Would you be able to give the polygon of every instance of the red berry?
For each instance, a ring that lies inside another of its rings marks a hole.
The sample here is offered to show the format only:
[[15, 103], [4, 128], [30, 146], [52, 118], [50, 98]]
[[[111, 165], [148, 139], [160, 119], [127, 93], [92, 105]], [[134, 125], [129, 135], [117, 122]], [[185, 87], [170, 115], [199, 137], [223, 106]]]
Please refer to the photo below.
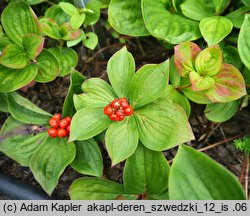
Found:
[[119, 116], [118, 117], [118, 121], [120, 121], [124, 120], [125, 116], [123, 115]]
[[71, 122], [72, 118], [70, 116], [68, 116], [64, 118], [70, 122]]
[[133, 110], [131, 106], [130, 106], [124, 110], [124, 112], [126, 116], [130, 116], [133, 112]]
[[70, 124], [67, 128], [67, 131], [70, 132]]
[[49, 122], [50, 126], [53, 128], [58, 128], [60, 123], [61, 122], [57, 119], [53, 118], [51, 118]]
[[112, 107], [115, 108], [119, 108], [120, 107], [120, 103], [119, 99], [114, 99], [111, 104]]
[[124, 116], [124, 111], [122, 110], [117, 110], [119, 111], [115, 111], [117, 112], [115, 113], [118, 117], [123, 116]]
[[58, 135], [58, 130], [54, 128], [50, 128], [49, 130], [48, 128], [48, 135], [53, 138], [57, 137]]
[[125, 98], [120, 98], [120, 100], [119, 98], [120, 102], [127, 102], [127, 99]]
[[60, 128], [58, 131], [58, 136], [61, 138], [68, 136], [69, 132], [65, 129], [64, 128]]
[[108, 115], [109, 117], [113, 112], [112, 108], [109, 104], [108, 106], [104, 107], [104, 114]]
[[122, 101], [121, 104], [122, 108], [125, 109], [129, 107], [129, 103], [126, 101]]
[[70, 121], [69, 121], [65, 118], [61, 120], [60, 123], [60, 128], [68, 128], [66, 127], [70, 125]]
[[57, 114], [54, 114], [52, 118], [60, 120], [61, 119], [61, 115], [59, 113], [55, 113]]
[[116, 114], [112, 114], [109, 116], [110, 120], [114, 121], [118, 121], [118, 118]]

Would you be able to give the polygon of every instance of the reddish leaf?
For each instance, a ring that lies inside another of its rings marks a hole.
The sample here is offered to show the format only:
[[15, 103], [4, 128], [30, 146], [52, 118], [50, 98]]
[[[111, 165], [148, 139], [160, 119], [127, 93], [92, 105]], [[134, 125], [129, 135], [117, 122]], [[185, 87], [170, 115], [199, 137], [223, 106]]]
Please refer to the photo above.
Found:
[[63, 24], [60, 28], [60, 34], [63, 40], [73, 40], [77, 38], [81, 35], [81, 31], [80, 29], [76, 30], [72, 29], [71, 25], [69, 24], [71, 23], [67, 23]]
[[44, 44], [44, 38], [40, 36], [32, 34], [26, 34], [23, 38], [23, 46], [27, 56], [31, 60], [35, 59], [42, 51]]
[[229, 102], [238, 99], [246, 94], [245, 84], [244, 79], [242, 75], [239, 70], [232, 65], [228, 64], [223, 64], [221, 69], [219, 73], [212, 77], [215, 81], [215, 86], [210, 89], [205, 91], [206, 94], [209, 98], [211, 100], [214, 102]]
[[189, 42], [184, 42], [180, 44], [176, 46], [175, 45], [174, 51], [175, 49], [174, 60], [177, 70], [182, 77], [183, 75], [183, 77], [187, 75], [192, 71], [195, 71], [194, 62], [196, 57], [201, 50], [200, 49], [195, 43]]

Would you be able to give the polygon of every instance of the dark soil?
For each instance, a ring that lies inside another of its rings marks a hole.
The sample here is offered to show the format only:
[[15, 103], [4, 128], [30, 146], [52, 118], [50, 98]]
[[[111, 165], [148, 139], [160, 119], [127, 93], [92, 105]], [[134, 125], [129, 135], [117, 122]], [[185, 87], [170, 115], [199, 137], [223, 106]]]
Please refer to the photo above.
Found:
[[[190, 122], [196, 138], [196, 140], [186, 144], [200, 149], [235, 136], [242, 136], [246, 134], [250, 134], [250, 117], [249, 112], [246, 108], [240, 111], [230, 120], [222, 124], [216, 124], [208, 121], [203, 114], [204, 106], [195, 104], [192, 104], [192, 114], [190, 118]], [[94, 51], [90, 51], [80, 46], [76, 47], [79, 57], [79, 63], [76, 69], [87, 77], [100, 77], [107, 80], [106, 67], [108, 58], [115, 52], [123, 46], [119, 41], [111, 36], [111, 33], [103, 28], [103, 22], [107, 19], [104, 11], [101, 23], [95, 28], [101, 28], [103, 33], [104, 40], [99, 43], [103, 46]], [[62, 78], [58, 78], [52, 82], [44, 84], [37, 83], [34, 87], [32, 87], [26, 92], [19, 92], [24, 96], [43, 109], [51, 113], [56, 113], [61, 112], [64, 99], [67, 93], [69, 85], [69, 76]], [[133, 54], [138, 68], [147, 63], [158, 63], [167, 59], [171, 54], [155, 39], [151, 37], [133, 38], [124, 36], [128, 50]], [[208, 155], [231, 171], [238, 177], [240, 176], [243, 159], [243, 154], [235, 149], [230, 141], [205, 151]], [[42, 190], [40, 186], [34, 178], [32, 173], [29, 168], [23, 167], [0, 152], [0, 172], [13, 176], [22, 181], [32, 185]], [[76, 172], [69, 166], [61, 177], [58, 185], [52, 195], [53, 199], [69, 199], [67, 191], [72, 182], [83, 175]], [[123, 163], [122, 163], [110, 169], [110, 160], [102, 143], [99, 144], [102, 150], [104, 161], [104, 177], [113, 180], [120, 182], [122, 181], [122, 175]], [[171, 160], [176, 153], [177, 148], [174, 148], [164, 153], [167, 159]], [[9, 114], [0, 113], [0, 127]], [[8, 197], [0, 195], [0, 199], [8, 199]]]

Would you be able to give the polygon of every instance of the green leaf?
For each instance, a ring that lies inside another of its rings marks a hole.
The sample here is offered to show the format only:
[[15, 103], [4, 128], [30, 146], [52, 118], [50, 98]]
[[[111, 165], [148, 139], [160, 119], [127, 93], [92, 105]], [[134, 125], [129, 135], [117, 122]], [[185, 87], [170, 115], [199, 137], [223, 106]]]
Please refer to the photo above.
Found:
[[112, 161], [112, 166], [113, 166], [126, 159], [132, 155], [135, 151], [137, 147], [139, 139], [139, 137], [137, 129], [136, 122], [133, 116], [129, 117], [126, 117], [123, 121], [119, 122], [113, 122], [107, 130], [105, 137], [105, 141], [107, 150], [110, 157]]
[[81, 30], [79, 29], [76, 30], [72, 29], [71, 25], [69, 24], [71, 23], [67, 23], [63, 24], [61, 27], [60, 25], [60, 30], [59, 30], [61, 37], [61, 39], [66, 40], [73, 40], [77, 38], [81, 35]]
[[54, 5], [47, 9], [45, 14], [45, 18], [49, 18], [53, 20], [60, 26], [65, 23], [70, 21], [70, 16], [63, 11], [61, 7], [57, 4]]
[[190, 83], [191, 81], [193, 91], [199, 91], [209, 89], [214, 86], [215, 81], [214, 80], [213, 78], [209, 77], [201, 77], [198, 72], [193, 71], [189, 73]]
[[219, 73], [218, 73], [212, 78], [215, 80], [215, 84], [212, 88], [205, 91], [206, 94], [212, 102], [228, 102], [239, 99], [240, 98], [246, 94], [245, 84], [244, 79], [240, 71], [232, 65], [228, 64], [223, 64], [221, 69]]
[[0, 65], [0, 92], [9, 92], [14, 91], [24, 86], [32, 81], [36, 76], [38, 72], [37, 66], [33, 64], [31, 64], [29, 65], [23, 69], [10, 69], [6, 67]]
[[172, 44], [178, 44], [182, 42], [187, 41], [195, 40], [201, 37], [199, 30], [198, 22], [191, 20], [179, 15], [175, 14], [171, 14], [169, 6], [169, 0], [142, 0], [142, 11], [143, 17], [146, 27], [150, 33], [150, 34], [159, 39], [164, 40]]
[[130, 83], [135, 73], [135, 64], [134, 59], [131, 53], [127, 51], [126, 46], [125, 46], [117, 52], [112, 56], [108, 62], [107, 69], [109, 80], [116, 93], [120, 98], [123, 97], [128, 97], [128, 91]]
[[78, 56], [77, 54], [73, 49], [64, 47], [53, 47], [48, 49], [55, 57], [57, 60], [59, 64], [59, 66], [60, 76], [64, 76], [74, 71], [78, 61]]
[[201, 104], [208, 104], [212, 103], [212, 102], [203, 91], [193, 91], [192, 87], [187, 87], [189, 88], [183, 88], [182, 91], [185, 96], [190, 100], [196, 103]]
[[85, 79], [85, 77], [83, 75], [76, 71], [75, 71], [71, 73], [70, 78], [70, 84], [67, 95], [64, 101], [63, 110], [63, 115], [66, 116], [72, 116], [74, 115], [76, 111], [73, 105], [73, 95], [75, 94], [79, 94], [83, 92], [83, 91], [81, 88], [82, 83]]
[[145, 65], [139, 69], [133, 77], [129, 88], [128, 95], [130, 100], [130, 104], [135, 108], [137, 108], [145, 105], [156, 100], [162, 93], [165, 89], [167, 85], [168, 81], [169, 73], [169, 62], [168, 60], [160, 64], [155, 64]]
[[78, 110], [82, 108], [89, 107], [101, 107], [103, 108], [111, 102], [116, 98], [116, 94], [112, 88], [108, 83], [103, 80], [99, 78], [91, 78], [82, 83], [82, 89], [84, 92], [83, 94], [75, 96], [74, 101], [76, 100], [77, 104], [78, 104], [76, 109]]
[[41, 30], [39, 24], [39, 22], [35, 14], [29, 5], [26, 4], [22, 2], [16, 2], [18, 3], [9, 4], [4, 10], [1, 17], [1, 22], [6, 34], [10, 39], [12, 41], [16, 44], [20, 46], [22, 46], [22, 39], [24, 35], [29, 34], [41, 35]]
[[48, 136], [39, 146], [31, 158], [29, 164], [30, 168], [33, 173], [35, 178], [46, 192], [51, 195], [58, 182], [59, 178], [63, 172], [66, 167], [73, 161], [75, 157], [76, 151], [74, 143], [68, 143], [67, 138], [52, 138]]
[[191, 113], [191, 107], [189, 102], [187, 98], [177, 90], [171, 85], [168, 85], [165, 93], [164, 98], [171, 100], [175, 103], [181, 106], [185, 111], [187, 115], [187, 117], [189, 117]]
[[27, 127], [31, 127], [30, 129], [32, 130], [32, 127], [35, 127], [34, 125], [25, 125], [25, 123], [20, 122], [15, 119], [11, 116], [5, 121], [0, 134], [0, 152], [2, 152], [23, 166], [29, 166], [29, 161], [32, 156], [43, 140], [47, 135], [47, 132], [44, 132], [36, 134], [30, 133], [32, 134], [27, 134], [24, 131], [22, 135], [19, 131], [26, 129], [27, 132]]
[[22, 41], [23, 43], [23, 47], [29, 60], [34, 60], [42, 51], [44, 44], [44, 38], [40, 36], [32, 34], [27, 34], [23, 37]]
[[182, 13], [187, 17], [193, 19], [193, 20], [197, 20], [199, 21], [207, 17], [209, 17], [215, 15], [216, 15], [216, 13], [214, 5], [212, 1], [208, 0], [187, 0], [182, 4], [180, 5]]
[[240, 100], [236, 100], [226, 103], [213, 103], [206, 106], [205, 113], [206, 117], [211, 121], [216, 122], [223, 122], [228, 120], [233, 117], [238, 110], [240, 102]]
[[223, 56], [224, 62], [230, 64], [234, 65], [237, 69], [241, 71], [242, 67], [243, 69], [243, 64], [240, 58], [239, 53], [237, 48], [233, 46], [224, 46], [222, 52], [223, 52]]
[[9, 39], [8, 37], [1, 33], [0, 34], [0, 49], [1, 51], [8, 45], [12, 43]]
[[73, 200], [113, 200], [117, 198], [121, 195], [124, 194], [124, 189], [122, 185], [108, 180], [95, 178], [80, 178], [73, 182], [73, 183], [70, 187], [69, 191], [70, 197]]
[[103, 131], [110, 126], [111, 122], [112, 123], [110, 119], [103, 112], [103, 108], [83, 108], [76, 112], [76, 113], [73, 117], [71, 124], [71, 126], [70, 141], [79, 140], [86, 140], [95, 136]]
[[230, 0], [213, 0], [213, 3], [215, 7], [216, 13], [217, 15], [220, 14], [226, 9], [230, 2]]
[[102, 176], [103, 168], [102, 156], [99, 148], [97, 144], [94, 139], [88, 139], [90, 140], [81, 141], [77, 141], [75, 142], [76, 148], [76, 155], [74, 160], [71, 164], [72, 168], [76, 170], [78, 172], [82, 174], [96, 176], [96, 177], [100, 177]]
[[166, 100], [159, 100], [158, 98], [158, 102], [152, 103], [139, 109], [134, 111], [137, 123], [139, 133], [139, 137], [144, 146], [152, 150], [157, 151], [162, 151], [171, 148], [177, 145], [194, 139], [194, 137], [186, 116], [183, 109], [178, 105]]
[[169, 77], [170, 83], [176, 87], [178, 87], [179, 86], [181, 81], [181, 77], [177, 70], [177, 69], [174, 62], [174, 57], [171, 57], [169, 68]]
[[197, 56], [200, 52], [201, 50], [195, 43], [189, 42], [184, 42], [174, 47], [174, 61], [176, 69], [179, 73], [180, 75], [184, 77], [188, 75], [190, 72], [195, 70], [195, 60]]
[[83, 41], [83, 45], [88, 48], [92, 50], [94, 50], [98, 43], [98, 37], [95, 33], [91, 32], [88, 32], [86, 35], [87, 38], [84, 40]]
[[26, 0], [26, 2], [30, 5], [34, 5], [39, 4], [43, 2], [46, 2], [48, 0]]
[[198, 151], [187, 146], [181, 145], [175, 157], [172, 165], [170, 170], [169, 183], [169, 196], [171, 200], [240, 200], [245, 199], [244, 191], [235, 176], [222, 166], [214, 161], [203, 153], [198, 152]]
[[116, 0], [111, 0], [108, 10], [108, 19], [111, 26], [118, 32], [122, 34], [133, 36], [145, 36], [149, 35], [149, 33], [145, 26], [142, 15], [141, 4], [141, 0], [128, 0], [124, 1]]
[[222, 66], [223, 56], [219, 46], [217, 45], [213, 45], [215, 46], [211, 46], [201, 51], [198, 55], [195, 61], [195, 63], [196, 71], [202, 76], [212, 76], [218, 73], [220, 70]]
[[[250, 12], [250, 7], [242, 7], [240, 8], [239, 9], [232, 12], [226, 15], [225, 17], [230, 20], [233, 24], [233, 26], [240, 29], [244, 20], [244, 18], [245, 14]], [[250, 4], [248, 5], [250, 6]]]
[[245, 66], [250, 70], [250, 54], [249, 56], [250, 50], [250, 43], [249, 39], [250, 33], [250, 15], [246, 13], [245, 18], [240, 31], [238, 41], [238, 48], [240, 56], [241, 59]]
[[0, 102], [1, 100], [0, 107], [0, 112], [4, 112], [8, 113], [9, 112], [8, 107], [7, 101], [7, 97], [6, 93], [1, 93], [0, 91]]
[[41, 20], [40, 18], [41, 27], [44, 34], [54, 39], [60, 39], [61, 37], [60, 32], [60, 28], [58, 24], [52, 19], [50, 18], [42, 18]]
[[71, 27], [75, 30], [81, 27], [85, 19], [85, 15], [84, 13], [80, 15], [81, 14], [78, 14], [72, 15], [71, 20], [70, 18], [70, 23]]
[[48, 124], [49, 121], [51, 117], [51, 115], [40, 108], [27, 99], [15, 92], [14, 92], [7, 94], [9, 112], [10, 112], [13, 117], [19, 121], [29, 124]]
[[250, 1], [248, 0], [241, 0], [243, 3], [244, 4], [247, 6], [250, 6]]
[[66, 13], [71, 16], [76, 15], [74, 14], [79, 14], [79, 13], [76, 7], [73, 5], [69, 3], [65, 2], [60, 2], [59, 5], [65, 13]]
[[8, 44], [10, 45], [7, 45], [0, 55], [0, 64], [6, 67], [13, 69], [21, 69], [25, 67], [28, 63], [28, 58], [23, 48], [17, 45], [13, 44]]
[[59, 64], [56, 58], [49, 50], [43, 49], [43, 50], [36, 60], [37, 62], [36, 64], [38, 68], [38, 73], [35, 79], [35, 81], [43, 83], [49, 82], [55, 79], [57, 76], [59, 72]]
[[220, 16], [213, 16], [201, 20], [200, 24], [199, 25], [201, 33], [205, 40], [208, 44], [210, 46], [217, 44], [223, 40], [232, 30], [233, 29], [233, 25], [231, 21], [228, 19], [224, 17]]
[[134, 154], [126, 160], [123, 176], [123, 181], [125, 190], [127, 193], [138, 194], [159, 194], [165, 191], [168, 187], [168, 183], [169, 165], [167, 161], [162, 152], [152, 151], [146, 148], [142, 145], [138, 145], [138, 147]]
[[92, 13], [85, 13], [86, 17], [84, 23], [84, 24], [89, 25], [93, 25], [99, 20], [100, 16], [100, 7], [99, 3], [92, 0], [91, 2], [90, 0], [86, 6], [86, 9], [88, 9], [92, 11]]
[[85, 33], [81, 30], [81, 33], [79, 37], [73, 40], [71, 40], [67, 41], [67, 47], [71, 47], [76, 45], [82, 41], [86, 39], [86, 37]]

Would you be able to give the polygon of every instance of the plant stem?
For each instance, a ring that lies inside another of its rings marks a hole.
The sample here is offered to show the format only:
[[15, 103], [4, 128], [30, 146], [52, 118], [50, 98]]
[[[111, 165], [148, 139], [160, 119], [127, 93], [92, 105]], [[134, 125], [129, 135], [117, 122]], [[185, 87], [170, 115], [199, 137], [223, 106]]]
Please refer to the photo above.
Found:
[[184, 85], [176, 87], [176, 90], [179, 91], [180, 91], [185, 88], [191, 87], [191, 84], [187, 84], [185, 85]]
[[245, 177], [245, 189], [246, 197], [248, 200], [248, 182], [249, 176], [248, 178], [249, 172], [249, 155], [247, 152], [245, 156], [246, 158], [246, 162]]
[[[202, 152], [213, 148], [222, 144], [224, 144], [235, 139], [242, 137], [244, 134], [240, 134], [238, 135], [237, 135], [233, 137], [226, 139], [210, 145], [200, 149], [197, 150], [201, 152]], [[172, 163], [173, 161], [173, 159], [172, 159], [168, 161], [168, 163]]]
[[239, 179], [239, 181], [242, 185], [243, 182], [243, 179], [245, 171], [246, 163], [246, 158], [244, 155], [243, 159], [244, 157], [242, 165], [241, 172]]

